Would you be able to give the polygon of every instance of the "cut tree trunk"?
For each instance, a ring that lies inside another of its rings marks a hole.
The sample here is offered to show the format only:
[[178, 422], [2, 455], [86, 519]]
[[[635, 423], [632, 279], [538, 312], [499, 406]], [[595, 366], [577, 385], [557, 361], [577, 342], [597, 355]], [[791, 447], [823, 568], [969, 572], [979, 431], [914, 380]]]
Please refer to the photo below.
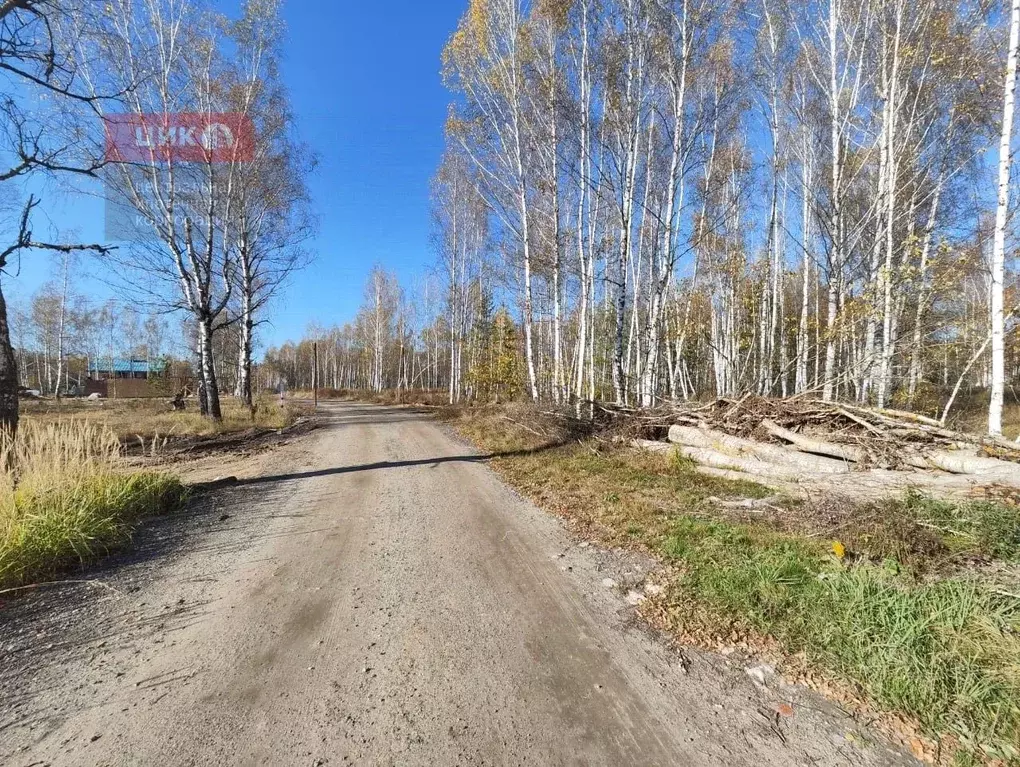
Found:
[[782, 427], [768, 419], [764, 419], [761, 424], [769, 433], [794, 445], [803, 452], [835, 458], [856, 463], [866, 462], [868, 458], [866, 451], [851, 446], [834, 444], [810, 438], [796, 433]]
[[1008, 472], [1020, 475], [1020, 467], [1012, 463], [982, 456], [960, 454], [948, 451], [939, 451], [935, 452], [927, 452], [922, 455], [906, 457], [905, 462], [909, 465], [917, 468], [928, 469], [934, 468], [953, 474], [975, 475], [992, 474], [1002, 472]]
[[774, 479], [794, 483], [809, 479], [817, 479], [819, 475], [799, 470], [793, 466], [785, 466], [749, 457], [736, 457], [708, 448], [698, 448], [675, 444], [675, 451], [699, 464], [713, 468], [741, 472], [757, 478]]
[[672, 426], [669, 431], [669, 442], [690, 447], [711, 449], [721, 453], [732, 454], [738, 457], [746, 457], [812, 472], [831, 474], [850, 472], [851, 468], [845, 462], [802, 453], [779, 446], [761, 443], [729, 435], [718, 431], [685, 426]]

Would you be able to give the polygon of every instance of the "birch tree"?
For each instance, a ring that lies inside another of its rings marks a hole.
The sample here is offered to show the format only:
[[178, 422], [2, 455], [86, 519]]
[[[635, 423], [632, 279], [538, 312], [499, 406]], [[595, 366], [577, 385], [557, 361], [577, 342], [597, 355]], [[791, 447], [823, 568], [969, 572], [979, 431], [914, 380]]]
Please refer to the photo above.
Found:
[[471, 160], [456, 146], [448, 149], [432, 184], [433, 231], [434, 243], [446, 281], [448, 341], [448, 391], [450, 405], [459, 402], [464, 391], [465, 347], [467, 342], [471, 316], [471, 287], [479, 280], [486, 237], [485, 207], [477, 188], [477, 179], [471, 169]]
[[[143, 223], [130, 248], [118, 262], [129, 277], [122, 289], [142, 299], [188, 313], [194, 326], [201, 413], [217, 421], [221, 416], [213, 334], [230, 320], [225, 314], [237, 283], [238, 189], [247, 160], [238, 155], [239, 143], [233, 141], [225, 158], [214, 143], [200, 143], [196, 161], [163, 149], [163, 131], [173, 147], [175, 126], [168, 124], [141, 130], [159, 135], [140, 156], [116, 157], [105, 177], [109, 202]], [[135, 82], [140, 84], [124, 93], [120, 108], [132, 115], [162, 115], [167, 122], [176, 114], [214, 114], [232, 111], [248, 120], [253, 102], [227, 86], [248, 81], [226, 54], [222, 19], [203, 13], [189, 0], [117, 0], [108, 4], [117, 35], [95, 47], [101, 66], [91, 73], [93, 81]]]
[[255, 328], [265, 320], [261, 314], [295, 270], [304, 266], [308, 259], [301, 247], [314, 230], [304, 178], [313, 171], [315, 162], [309, 150], [292, 140], [293, 126], [286, 94], [279, 80], [280, 0], [250, 0], [244, 5], [241, 19], [230, 25], [229, 36], [236, 47], [236, 62], [225, 84], [232, 112], [252, 116], [256, 135], [251, 160], [237, 166], [234, 188], [236, 217], [237, 332], [238, 350], [234, 393], [249, 410], [253, 406], [252, 391], [253, 347]]
[[512, 238], [521, 260], [524, 343], [529, 389], [533, 400], [539, 397], [533, 338], [533, 177], [531, 153], [532, 133], [527, 116], [531, 110], [524, 74], [525, 52], [522, 37], [525, 14], [522, 0], [471, 0], [468, 10], [443, 53], [444, 75], [449, 86], [464, 95], [463, 113], [455, 113], [448, 127], [478, 167], [487, 203], [497, 212], [501, 224]]
[[991, 435], [1002, 435], [1002, 416], [1005, 385], [1005, 328], [1004, 295], [1006, 251], [1006, 232], [1008, 221], [1010, 197], [1010, 176], [1012, 164], [1012, 143], [1017, 67], [1018, 46], [1020, 42], [1020, 0], [1012, 0], [1010, 7], [1009, 37], [1003, 93], [1001, 133], [999, 144], [997, 203], [991, 266], [990, 304], [991, 340], [991, 394], [988, 423], [988, 430]]

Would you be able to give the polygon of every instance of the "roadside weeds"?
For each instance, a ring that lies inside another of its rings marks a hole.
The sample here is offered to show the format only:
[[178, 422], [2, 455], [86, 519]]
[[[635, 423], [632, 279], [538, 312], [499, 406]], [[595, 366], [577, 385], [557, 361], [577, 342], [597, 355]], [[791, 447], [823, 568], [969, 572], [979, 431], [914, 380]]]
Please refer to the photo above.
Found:
[[0, 446], [4, 471], [0, 472], [0, 589], [11, 589], [77, 565], [88, 563], [129, 541], [137, 524], [144, 517], [165, 513], [178, 507], [186, 498], [186, 490], [177, 477], [167, 472], [125, 470], [119, 463], [120, 444], [111, 430], [83, 420], [44, 424], [25, 419], [15, 439]]
[[192, 411], [170, 411], [163, 400], [37, 401], [25, 403], [16, 440], [0, 445], [0, 465], [14, 469], [0, 470], [0, 593], [16, 590], [71, 568], [88, 564], [129, 543], [136, 528], [144, 518], [172, 512], [183, 505], [190, 492], [174, 466], [181, 461], [228, 452], [244, 454], [285, 444], [290, 435], [315, 428], [316, 420], [305, 417], [310, 411], [303, 404], [259, 397], [252, 414], [234, 398], [223, 398], [224, 421], [215, 423]]

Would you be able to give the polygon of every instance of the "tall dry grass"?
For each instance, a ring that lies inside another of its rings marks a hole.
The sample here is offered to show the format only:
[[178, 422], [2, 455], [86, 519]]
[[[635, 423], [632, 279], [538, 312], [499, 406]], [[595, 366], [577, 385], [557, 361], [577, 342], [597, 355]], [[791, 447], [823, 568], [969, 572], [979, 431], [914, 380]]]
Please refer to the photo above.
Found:
[[185, 411], [171, 411], [164, 400], [154, 399], [88, 400], [80, 399], [24, 401], [21, 408], [22, 422], [33, 421], [51, 424], [87, 419], [109, 429], [122, 441], [137, 441], [140, 437], [147, 445], [156, 440], [219, 435], [238, 433], [254, 427], [280, 429], [291, 425], [306, 411], [301, 405], [287, 401], [282, 408], [277, 398], [263, 396], [256, 399], [254, 415], [236, 398], [223, 396], [221, 402], [223, 419], [217, 423], [200, 415], [196, 402], [189, 400]]
[[54, 572], [66, 566], [88, 562], [129, 540], [138, 521], [144, 516], [161, 513], [179, 504], [186, 492], [178, 479], [167, 473], [126, 471], [119, 466], [120, 444], [112, 430], [85, 420], [66, 420], [54, 423], [41, 423], [26, 418], [14, 439], [0, 434], [0, 588], [17, 585]]

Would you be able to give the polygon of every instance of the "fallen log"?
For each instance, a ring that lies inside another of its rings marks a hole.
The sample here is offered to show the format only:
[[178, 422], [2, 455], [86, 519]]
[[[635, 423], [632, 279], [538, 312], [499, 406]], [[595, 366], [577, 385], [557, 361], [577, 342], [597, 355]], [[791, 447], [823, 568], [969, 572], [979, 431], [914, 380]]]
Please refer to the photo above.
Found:
[[[632, 447], [661, 454], [676, 452], [691, 458], [697, 463], [696, 470], [700, 473], [732, 481], [756, 482], [761, 483], [762, 479], [761, 463], [750, 461], [738, 462], [726, 460], [726, 456], [720, 454], [712, 459], [726, 466], [699, 463], [697, 458], [687, 454], [684, 446], [646, 439], [632, 439], [627, 443]], [[806, 478], [801, 475], [790, 478], [770, 474], [768, 478], [771, 482], [780, 483], [785, 487], [789, 487]], [[742, 463], [744, 469], [736, 468], [735, 463]]]
[[[865, 463], [869, 457], [866, 451], [853, 446], [833, 444], [801, 435], [766, 420], [761, 423], [769, 433], [794, 445], [798, 450], [760, 443], [705, 428], [674, 426], [669, 431], [669, 441], [680, 446], [711, 451], [720, 455], [753, 461], [736, 470], [761, 474], [769, 471], [761, 467], [762, 463], [774, 464], [817, 474], [838, 474], [853, 471], [851, 464]], [[1012, 463], [961, 451], [927, 451], [919, 454], [903, 453], [901, 459], [904, 465], [925, 470], [939, 470], [954, 474], [973, 475], [1007, 473], [1016, 468]], [[663, 451], [666, 443], [647, 441], [643, 447]], [[784, 473], [770, 472], [768, 476], [783, 477]], [[719, 468], [736, 468], [728, 465]]]
[[1015, 442], [1004, 437], [992, 436], [986, 436], [981, 441], [982, 444], [990, 443], [991, 446], [1001, 449], [1012, 455], [1017, 455], [1020, 451], [1020, 436], [1019, 434]]
[[[886, 416], [894, 420], [904, 420], [938, 428], [943, 428], [944, 424], [937, 419], [908, 411], [886, 408], [874, 408], [873, 412]], [[864, 408], [856, 408], [859, 410], [868, 410]]]
[[760, 476], [754, 476], [744, 472], [732, 469], [723, 469], [700, 465], [695, 468], [699, 473], [732, 481], [745, 482], [755, 482], [768, 485], [775, 489], [783, 489], [791, 492], [795, 490], [796, 482], [791, 482], [772, 477], [765, 483]]
[[677, 444], [675, 448], [677, 452], [699, 464], [719, 469], [742, 472], [756, 478], [774, 479], [794, 483], [800, 482], [806, 479], [817, 479], [820, 475], [798, 470], [794, 467], [784, 466], [754, 458], [733, 456], [708, 448], [698, 448]]
[[852, 446], [826, 442], [801, 435], [784, 428], [768, 419], [763, 419], [761, 424], [769, 433], [794, 445], [802, 452], [825, 456], [855, 463], [866, 463], [869, 457], [866, 451]]
[[1006, 472], [1020, 473], [1014, 463], [991, 458], [974, 455], [967, 455], [949, 451], [930, 451], [920, 455], [908, 456], [904, 459], [907, 464], [916, 468], [927, 469], [935, 468], [952, 474], [978, 475], [991, 473]]
[[690, 447], [710, 449], [721, 453], [732, 454], [738, 457], [753, 457], [763, 461], [792, 466], [808, 471], [830, 474], [847, 473], [852, 469], [845, 462], [818, 456], [805, 454], [783, 447], [732, 436], [721, 431], [677, 425], [673, 425], [669, 430], [668, 439], [673, 443]]

